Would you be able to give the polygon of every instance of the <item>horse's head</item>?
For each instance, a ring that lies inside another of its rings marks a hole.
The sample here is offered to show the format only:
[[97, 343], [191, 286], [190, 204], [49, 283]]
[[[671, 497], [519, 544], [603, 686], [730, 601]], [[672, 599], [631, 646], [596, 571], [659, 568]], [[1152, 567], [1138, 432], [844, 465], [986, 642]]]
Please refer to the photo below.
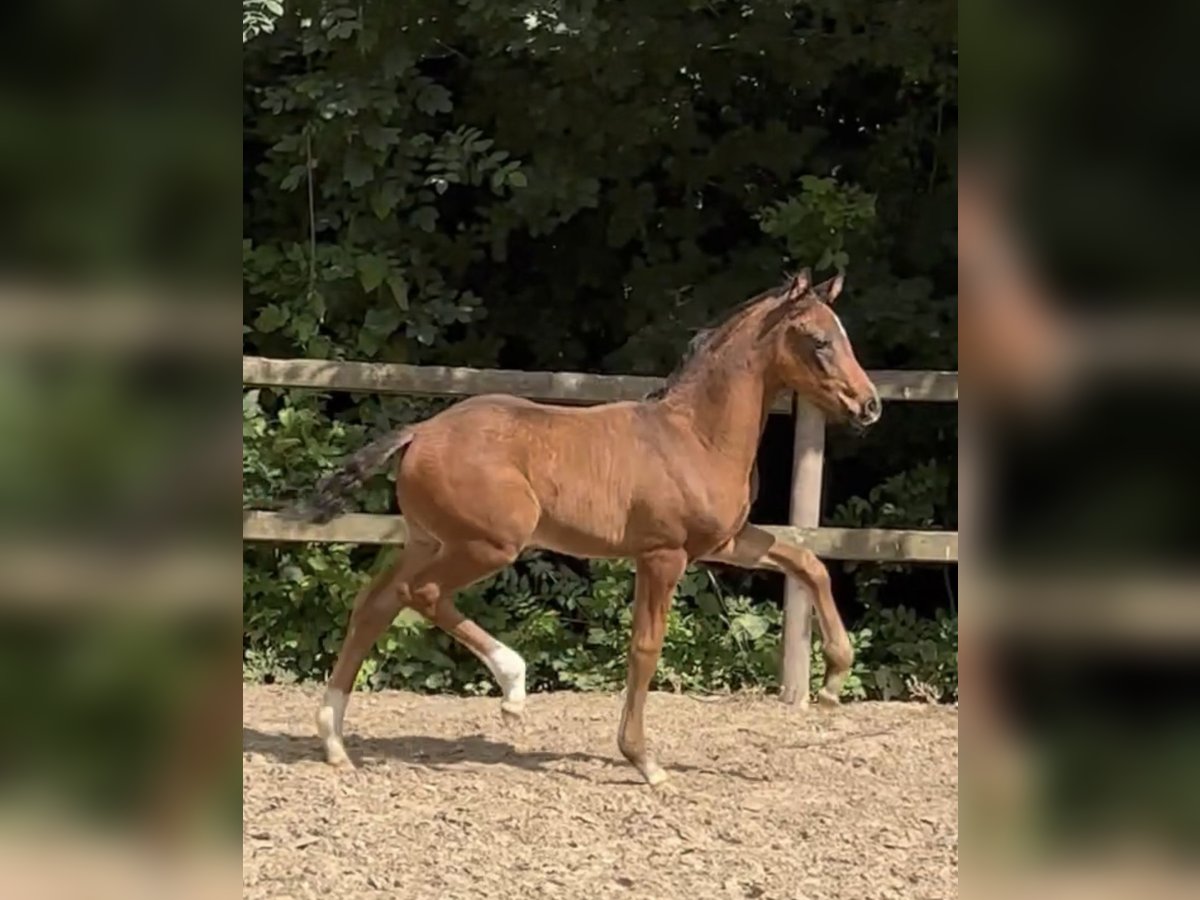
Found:
[[872, 425], [880, 418], [882, 410], [877, 389], [859, 363], [845, 329], [831, 306], [843, 289], [844, 280], [841, 274], [815, 286], [810, 284], [811, 274], [806, 269], [789, 280], [782, 290], [783, 298], [776, 315], [771, 315], [770, 343], [773, 369], [779, 381], [835, 419], [846, 421], [860, 428]]

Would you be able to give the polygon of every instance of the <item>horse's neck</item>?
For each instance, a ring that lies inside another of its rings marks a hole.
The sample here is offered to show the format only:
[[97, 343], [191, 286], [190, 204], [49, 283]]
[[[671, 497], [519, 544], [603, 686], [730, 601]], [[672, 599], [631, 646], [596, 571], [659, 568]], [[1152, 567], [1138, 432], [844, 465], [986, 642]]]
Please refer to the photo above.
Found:
[[717, 460], [749, 475], [752, 468], [775, 390], [752, 363], [739, 362], [713, 365], [670, 392], [664, 400], [675, 410], [688, 418], [691, 429]]

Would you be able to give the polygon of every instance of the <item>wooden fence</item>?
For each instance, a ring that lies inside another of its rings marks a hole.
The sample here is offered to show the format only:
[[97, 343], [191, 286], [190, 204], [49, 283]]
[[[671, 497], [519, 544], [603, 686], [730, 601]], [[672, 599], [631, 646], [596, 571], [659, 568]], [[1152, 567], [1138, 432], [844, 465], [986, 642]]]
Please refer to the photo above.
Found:
[[[243, 357], [243, 385], [248, 386], [376, 393], [466, 396], [484, 393], [506, 393], [541, 401], [584, 405], [639, 398], [660, 385], [662, 379], [636, 376], [514, 371], [317, 360], [289, 360]], [[824, 418], [815, 408], [784, 395], [772, 408], [772, 413], [795, 413], [795, 425], [789, 526], [763, 526], [774, 533], [807, 546], [820, 557], [845, 560], [950, 563], [958, 562], [958, 533], [942, 531], [828, 528], [819, 526], [825, 432]], [[349, 514], [322, 525], [289, 521], [269, 511], [247, 510], [243, 512], [243, 540], [272, 541], [403, 544], [406, 534], [403, 516]], [[807, 704], [811, 647], [812, 600], [805, 589], [788, 577], [786, 590], [780, 694], [785, 702]], [[869, 373], [885, 401], [958, 402], [958, 373], [889, 370]]]

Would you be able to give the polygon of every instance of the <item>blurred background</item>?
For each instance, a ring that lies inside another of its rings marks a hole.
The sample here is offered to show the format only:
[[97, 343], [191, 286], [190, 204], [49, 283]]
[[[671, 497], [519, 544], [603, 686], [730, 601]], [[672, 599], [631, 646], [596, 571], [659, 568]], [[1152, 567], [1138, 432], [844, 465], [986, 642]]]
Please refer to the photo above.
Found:
[[960, 413], [960, 503], [965, 561], [961, 575], [961, 800], [964, 896], [1171, 896], [1196, 889], [1191, 873], [1200, 834], [1200, 574], [1196, 559], [1200, 535], [1199, 320], [1194, 252], [1200, 232], [1193, 210], [1200, 182], [1193, 149], [1200, 127], [1187, 41], [1200, 16], [1194, 4], [969, 1], [961, 5], [964, 127], [959, 154], [959, 263], [960, 367], [965, 387]]
[[[1169, 895], [1187, 890], [1200, 828], [1200, 604], [1196, 277], [1199, 110], [1190, 45], [1200, 8], [1185, 2], [964, 0], [957, 11], [966, 61], [963, 132], [957, 133], [958, 53], [950, 3], [890, 4], [888, 21], [914, 25], [909, 51], [825, 57], [833, 93], [861, 104], [886, 93], [898, 154], [864, 138], [855, 176], [869, 186], [901, 186], [922, 204], [902, 208], [881, 188], [873, 205], [829, 159], [822, 178], [798, 185], [773, 181], [794, 167], [767, 151], [821, 160], [822, 144], [728, 145], [729, 158], [763, 161], [759, 197], [739, 200], [738, 213], [769, 208], [765, 234], [789, 251], [810, 253], [830, 215], [849, 241], [829, 244], [825, 267], [851, 263], [864, 297], [904, 280], [905, 290], [878, 296], [889, 329], [920, 320], [900, 356], [867, 336], [871, 365], [955, 367], [954, 349], [928, 332], [958, 318], [963, 380], [957, 495], [967, 562], [956, 595], [961, 643], [964, 891], [967, 896]], [[233, 499], [234, 431], [229, 409], [238, 303], [231, 246], [243, 173], [233, 112], [237, 44], [230, 21], [208, 3], [10, 3], [0, 47], [0, 579], [0, 685], [7, 713], [0, 737], [0, 865], [22, 896], [129, 896], [133, 885], [167, 885], [182, 895], [225, 896], [236, 890], [233, 838], [237, 830], [234, 652], [245, 663], [232, 535], [216, 523]], [[687, 291], [662, 316], [619, 321], [595, 291], [591, 333], [545, 314], [546, 345], [469, 343], [477, 296], [448, 296], [428, 279], [410, 323], [375, 317], [356, 355], [371, 358], [397, 330], [418, 360], [466, 351], [517, 367], [561, 355], [568, 366], [657, 371], [719, 306], [715, 294]], [[898, 490], [920, 524], [955, 525], [944, 422], [902, 428], [942, 462], [878, 490], [894, 472], [851, 467], [841, 494], [847, 517], [877, 515]], [[322, 338], [320, 330], [271, 301], [309, 279], [243, 243], [243, 281], [255, 290], [242, 344], [265, 354]], [[271, 58], [282, 3], [243, 1], [243, 78], [268, 85], [265, 64], [303, 73], [303, 54]], [[273, 243], [309, 241], [306, 191], [252, 224]], [[589, 185], [564, 176], [553, 201], [511, 208], [502, 230], [592, 203]], [[705, 264], [699, 256], [671, 274], [661, 261], [642, 269], [641, 291], [691, 284]], [[958, 311], [941, 311], [954, 286], [941, 240], [958, 183]], [[297, 143], [258, 174], [294, 191], [307, 171]], [[250, 143], [257, 162], [300, 124], [285, 117]], [[847, 36], [867, 34], [869, 2], [841, 9]], [[355, 262], [348, 279], [392, 287], [376, 262]], [[744, 254], [733, 286], [756, 282], [767, 258]], [[416, 85], [419, 112], [437, 117], [448, 97]], [[243, 95], [243, 120], [260, 127], [269, 97]], [[437, 347], [428, 329], [458, 329], [459, 352]], [[891, 80], [917, 62], [915, 94], [896, 93]], [[596, 244], [632, 239], [634, 219], [598, 235]], [[457, 65], [449, 50], [433, 61], [433, 86]], [[521, 306], [486, 329], [521, 331]], [[832, 4], [768, 3], [816, 14], [833, 15]], [[895, 260], [858, 277], [854, 260]], [[347, 184], [371, 174], [342, 159]], [[777, 69], [806, 52], [782, 46]], [[615, 205], [632, 211], [645, 201], [634, 192]], [[876, 577], [840, 572], [844, 587]], [[543, 273], [569, 260], [550, 254]], [[403, 226], [428, 234], [420, 216]]]
[[240, 583], [230, 522], [236, 500], [237, 431], [231, 408], [238, 322], [236, 243], [240, 154], [236, 113], [238, 44], [233, 22], [202, 3], [91, 2], [8, 3], [0, 39], [0, 419], [0, 701], [6, 713], [0, 732], [0, 865], [12, 896], [130, 897], [149, 890], [189, 896], [229, 896], [237, 889], [238, 777], [236, 720], [241, 689], [235, 679]]

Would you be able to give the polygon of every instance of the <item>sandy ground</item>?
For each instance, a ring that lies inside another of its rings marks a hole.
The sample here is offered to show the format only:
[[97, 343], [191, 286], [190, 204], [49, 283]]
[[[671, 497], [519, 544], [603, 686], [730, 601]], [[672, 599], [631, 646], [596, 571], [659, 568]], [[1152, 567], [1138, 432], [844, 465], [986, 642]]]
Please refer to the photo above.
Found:
[[495, 698], [430, 697], [396, 692], [354, 695], [347, 714], [347, 748], [360, 768], [341, 772], [321, 763], [313, 723], [319, 687], [246, 686], [243, 695], [243, 896], [249, 900], [375, 898], [653, 898], [657, 900], [716, 898], [944, 898], [957, 896], [957, 711], [951, 708], [897, 703], [852, 704], [835, 711], [790, 709], [771, 697], [737, 696], [706, 702], [684, 696], [652, 694], [646, 711], [649, 740], [672, 777], [674, 793], [663, 797], [642, 784], [614, 746], [620, 700], [616, 695], [546, 694], [531, 696], [524, 725], [515, 731], [503, 725]]

